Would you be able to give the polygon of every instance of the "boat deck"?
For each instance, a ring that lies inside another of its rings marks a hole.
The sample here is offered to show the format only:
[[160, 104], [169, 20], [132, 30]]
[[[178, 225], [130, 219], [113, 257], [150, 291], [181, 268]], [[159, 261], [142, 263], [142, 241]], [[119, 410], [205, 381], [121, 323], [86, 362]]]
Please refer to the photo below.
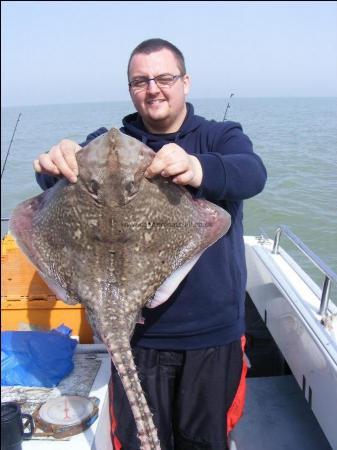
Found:
[[292, 374], [283, 376], [247, 378], [247, 394], [244, 414], [231, 434], [231, 443], [230, 450], [331, 450], [332, 448], [329, 444], [296, 381]]

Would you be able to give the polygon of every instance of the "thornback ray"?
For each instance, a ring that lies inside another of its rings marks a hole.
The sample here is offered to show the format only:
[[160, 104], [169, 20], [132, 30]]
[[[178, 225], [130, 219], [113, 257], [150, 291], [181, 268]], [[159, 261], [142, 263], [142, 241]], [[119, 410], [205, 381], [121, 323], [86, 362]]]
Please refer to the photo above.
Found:
[[44, 193], [20, 203], [13, 211], [9, 226], [20, 248], [37, 268], [50, 287], [67, 303], [81, 302], [85, 308], [95, 334], [105, 343], [122, 382], [134, 416], [142, 450], [161, 450], [156, 428], [139, 380], [130, 345], [130, 340], [143, 306], [157, 306], [169, 297], [203, 252], [227, 232], [230, 226], [230, 215], [223, 209], [205, 200], [195, 200], [186, 188], [160, 176], [150, 179], [144, 178], [144, 173], [155, 155], [154, 151], [139, 141], [113, 129], [93, 140], [76, 154], [79, 169], [78, 182], [71, 184], [63, 178]]

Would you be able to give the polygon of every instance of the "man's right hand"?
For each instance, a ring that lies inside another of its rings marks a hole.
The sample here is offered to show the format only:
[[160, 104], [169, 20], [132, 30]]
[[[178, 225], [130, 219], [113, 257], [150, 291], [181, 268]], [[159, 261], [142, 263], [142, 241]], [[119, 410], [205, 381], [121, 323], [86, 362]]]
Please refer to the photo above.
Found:
[[45, 173], [54, 176], [63, 176], [71, 182], [77, 182], [78, 167], [75, 155], [82, 147], [74, 141], [65, 139], [58, 144], [52, 147], [49, 152], [40, 154], [38, 158], [34, 160], [33, 165], [36, 172], [41, 173]]

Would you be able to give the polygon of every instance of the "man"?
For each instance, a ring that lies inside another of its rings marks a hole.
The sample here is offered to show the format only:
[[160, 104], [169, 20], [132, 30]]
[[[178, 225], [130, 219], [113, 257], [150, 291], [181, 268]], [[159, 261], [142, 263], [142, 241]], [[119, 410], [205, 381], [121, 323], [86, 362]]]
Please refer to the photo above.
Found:
[[[154, 309], [144, 309], [145, 324], [138, 324], [132, 339], [133, 350], [141, 381], [158, 429], [162, 450], [196, 450], [200, 449], [221, 450], [227, 448], [227, 411], [232, 403], [239, 384], [242, 370], [242, 357], [241, 338], [244, 334], [244, 305], [246, 278], [242, 217], [242, 201], [257, 194], [263, 189], [266, 179], [266, 170], [260, 158], [253, 151], [251, 142], [238, 123], [208, 121], [194, 114], [192, 105], [185, 101], [190, 85], [182, 53], [169, 42], [159, 39], [150, 39], [140, 44], [131, 54], [128, 67], [129, 91], [137, 113], [125, 117], [121, 131], [140, 140], [157, 152], [145, 175], [150, 178], [157, 175], [171, 178], [174, 183], [186, 185], [195, 197], [203, 197], [223, 207], [231, 214], [232, 224], [228, 234], [206, 250], [197, 263], [167, 302]], [[115, 449], [139, 450], [139, 442], [131, 411], [116, 371], [112, 368], [110, 395], [113, 445]], [[64, 140], [34, 161], [38, 182], [44, 189], [56, 182], [58, 176], [63, 176], [76, 183], [77, 169], [75, 153], [82, 147], [72, 141]], [[90, 135], [82, 146], [108, 130], [101, 128]]]

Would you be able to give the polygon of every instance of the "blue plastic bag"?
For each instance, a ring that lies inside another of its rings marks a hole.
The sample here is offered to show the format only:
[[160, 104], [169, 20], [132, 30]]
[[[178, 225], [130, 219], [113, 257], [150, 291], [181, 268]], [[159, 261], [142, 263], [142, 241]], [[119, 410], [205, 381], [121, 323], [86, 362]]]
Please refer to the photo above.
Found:
[[72, 371], [74, 366], [72, 360], [77, 341], [62, 333], [57, 331], [3, 331], [1, 335], [1, 386], [8, 386], [19, 385], [23, 386], [54, 387], [67, 375]]

